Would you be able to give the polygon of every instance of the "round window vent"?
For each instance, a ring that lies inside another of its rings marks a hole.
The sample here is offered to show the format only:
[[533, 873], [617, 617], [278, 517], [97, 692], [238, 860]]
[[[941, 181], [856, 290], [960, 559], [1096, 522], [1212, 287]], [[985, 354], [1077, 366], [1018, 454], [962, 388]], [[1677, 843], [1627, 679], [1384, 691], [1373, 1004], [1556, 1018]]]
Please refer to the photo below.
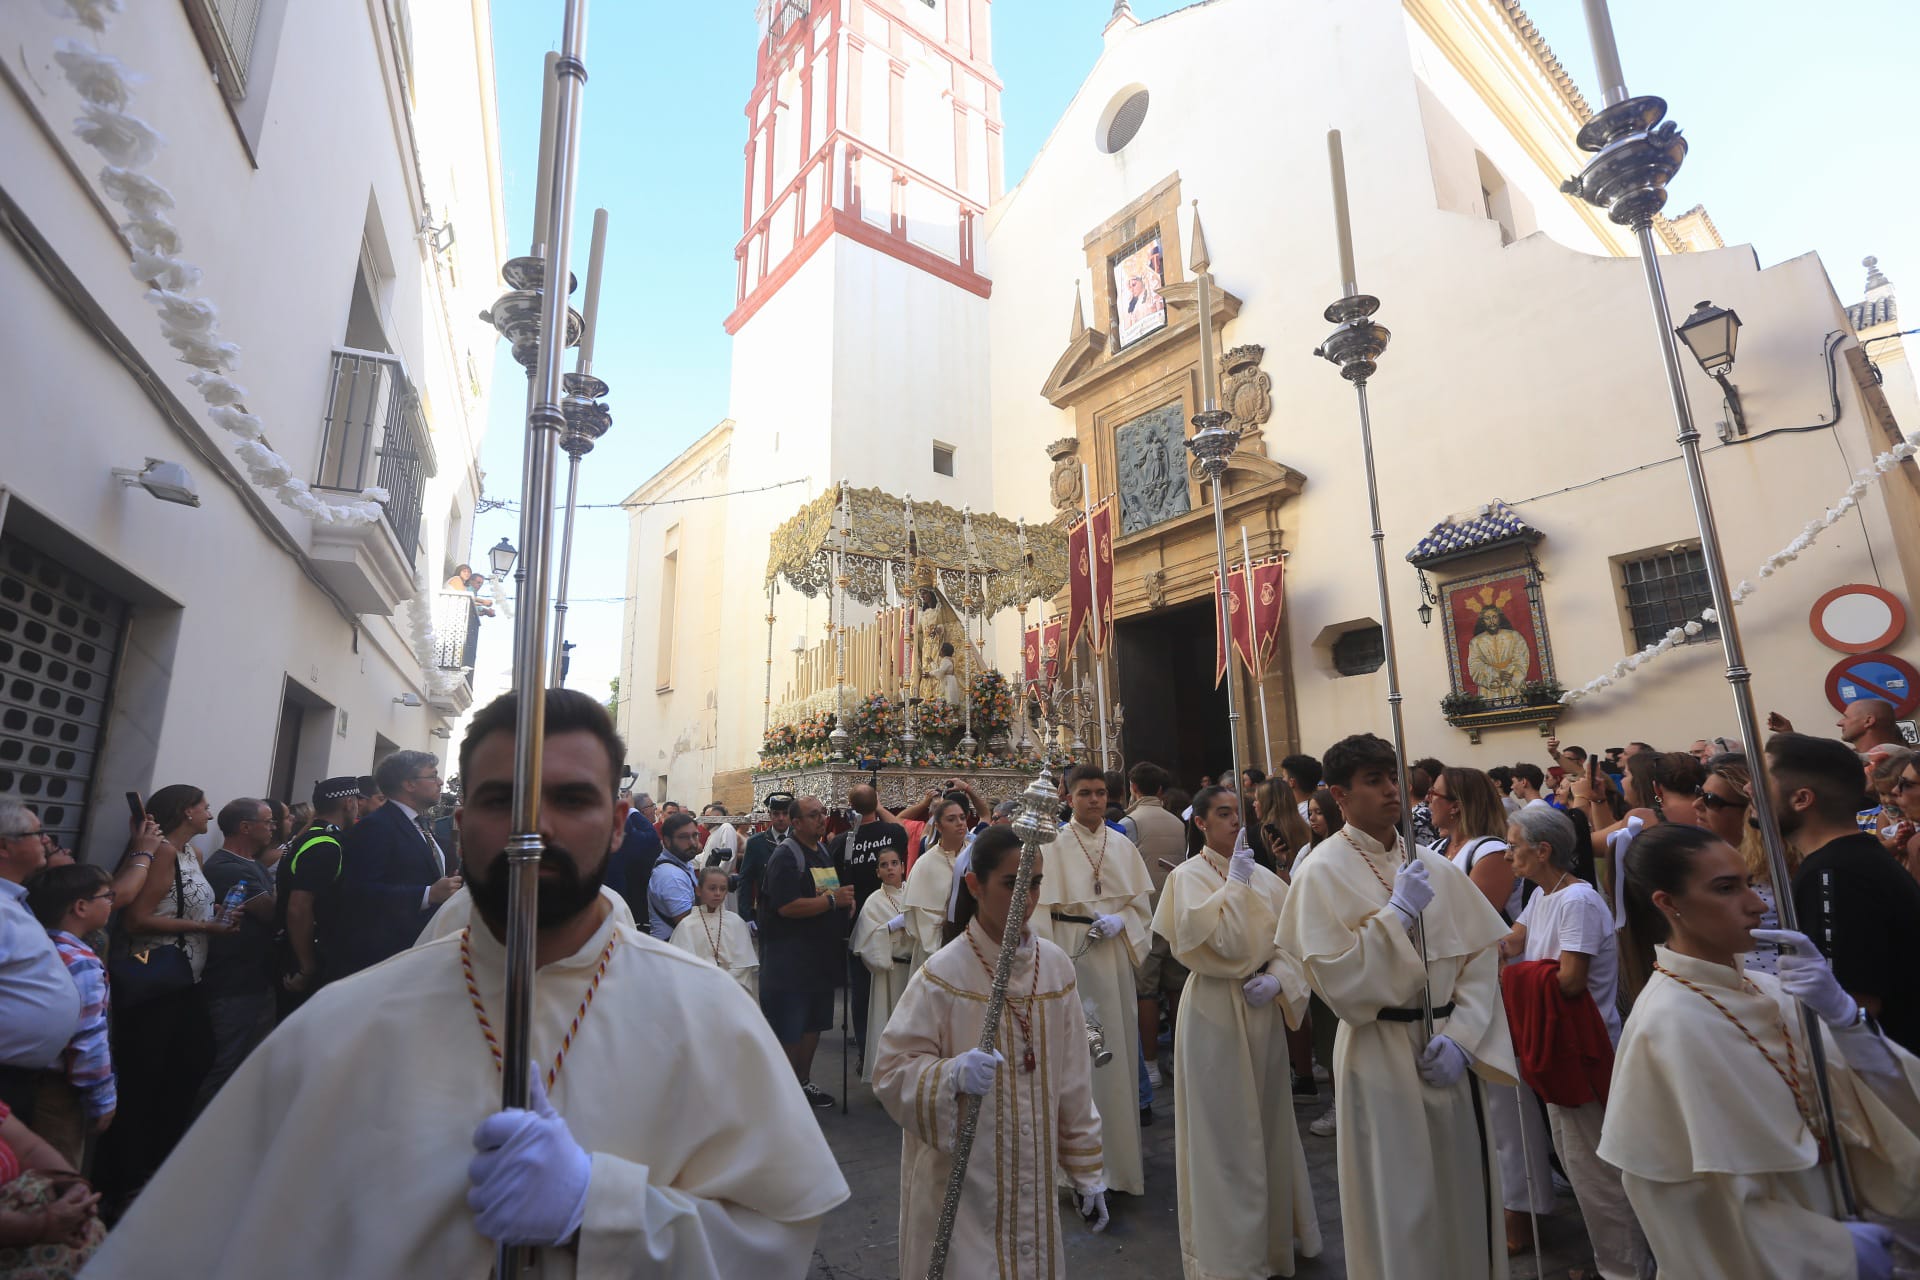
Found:
[[1098, 140], [1100, 149], [1107, 154], [1117, 153], [1131, 142], [1143, 124], [1148, 109], [1150, 94], [1144, 87], [1133, 86], [1121, 91], [1114, 99], [1103, 116], [1103, 121]]

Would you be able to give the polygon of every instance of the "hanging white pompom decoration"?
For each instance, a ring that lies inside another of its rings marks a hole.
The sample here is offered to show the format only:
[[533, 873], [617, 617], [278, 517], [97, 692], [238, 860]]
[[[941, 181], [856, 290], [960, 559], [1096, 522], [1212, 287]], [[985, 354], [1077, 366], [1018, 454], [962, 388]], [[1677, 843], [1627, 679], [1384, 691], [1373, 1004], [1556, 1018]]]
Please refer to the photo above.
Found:
[[124, 168], [144, 168], [156, 158], [162, 140], [159, 134], [142, 120], [118, 109], [86, 103], [74, 126], [76, 134], [111, 163]]
[[54, 58], [73, 88], [89, 103], [118, 110], [124, 109], [128, 102], [134, 78], [118, 60], [73, 40], [65, 39], [56, 42]]

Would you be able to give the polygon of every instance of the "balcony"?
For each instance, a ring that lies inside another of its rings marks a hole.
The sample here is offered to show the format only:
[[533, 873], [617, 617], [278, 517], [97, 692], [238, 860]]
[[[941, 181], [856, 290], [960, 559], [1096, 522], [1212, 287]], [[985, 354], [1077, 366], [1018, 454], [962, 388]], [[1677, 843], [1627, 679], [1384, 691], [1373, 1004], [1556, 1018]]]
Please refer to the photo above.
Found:
[[429, 702], [438, 710], [454, 714], [464, 711], [472, 702], [472, 678], [481, 616], [475, 596], [466, 591], [442, 590], [436, 594], [433, 611], [434, 665], [442, 675], [430, 692]]
[[311, 488], [324, 499], [342, 502], [358, 501], [362, 490], [377, 485], [390, 494], [383, 519], [367, 526], [315, 525], [310, 546], [321, 573], [350, 606], [363, 613], [390, 614], [412, 594], [425, 485], [437, 468], [418, 396], [397, 356], [338, 346], [332, 352], [319, 472]]

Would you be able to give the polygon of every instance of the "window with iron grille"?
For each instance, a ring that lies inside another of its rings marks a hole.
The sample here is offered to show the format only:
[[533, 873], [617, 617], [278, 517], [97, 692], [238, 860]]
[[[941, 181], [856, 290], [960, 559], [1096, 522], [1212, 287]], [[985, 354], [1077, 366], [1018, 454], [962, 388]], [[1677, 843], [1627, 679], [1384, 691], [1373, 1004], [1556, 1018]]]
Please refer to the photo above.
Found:
[[1336, 672], [1343, 677], [1372, 673], [1384, 665], [1385, 651], [1383, 631], [1379, 626], [1368, 626], [1345, 632], [1335, 639], [1332, 646], [1332, 655]]
[[[1702, 552], [1698, 546], [1670, 548], [1661, 552], [1621, 562], [1622, 582], [1636, 649], [1657, 643], [1672, 629], [1697, 619], [1712, 603]], [[1699, 635], [1688, 637], [1687, 643], [1717, 639], [1717, 625], [1705, 623]]]

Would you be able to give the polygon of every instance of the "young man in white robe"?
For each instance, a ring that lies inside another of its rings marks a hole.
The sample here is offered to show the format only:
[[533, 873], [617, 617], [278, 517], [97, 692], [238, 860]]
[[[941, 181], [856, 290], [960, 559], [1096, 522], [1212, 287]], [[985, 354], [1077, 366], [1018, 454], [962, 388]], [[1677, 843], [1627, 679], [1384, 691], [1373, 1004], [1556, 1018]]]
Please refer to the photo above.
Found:
[[[732, 979], [620, 921], [598, 891], [608, 856], [620, 839], [614, 796], [625, 749], [603, 708], [578, 690], [547, 693], [538, 824], [543, 838], [531, 1046], [536, 1082], [530, 1109], [500, 1109], [499, 1046], [505, 1023], [506, 846], [511, 827], [517, 694], [507, 693], [475, 716], [459, 753], [466, 803], [458, 813], [474, 923], [322, 990], [254, 1052], [210, 1105], [93, 1259], [92, 1274], [169, 1276], [357, 1278], [488, 1275], [498, 1244], [532, 1246], [539, 1276], [802, 1277], [823, 1216], [849, 1192], [763, 1017], [734, 993]], [[631, 1082], [705, 1075], [719, 1052], [747, 1108], [695, 1108], [633, 1089]]]
[[730, 877], [725, 867], [709, 867], [700, 871], [695, 910], [676, 925], [670, 940], [672, 945], [711, 963], [726, 972], [758, 1003], [759, 993], [759, 958], [746, 920], [726, 907]]
[[[1108, 1224], [1099, 1121], [1089, 1088], [1091, 1067], [1072, 965], [1063, 953], [1027, 928], [1014, 958], [993, 1053], [978, 1047], [1020, 861], [1019, 839], [1009, 828], [994, 827], [976, 840], [957, 911], [956, 937], [915, 973], [877, 1045], [874, 1086], [877, 1097], [903, 1130], [899, 1276], [925, 1276], [948, 1183], [964, 1095], [981, 1099], [975, 1136], [956, 1213], [945, 1274], [967, 1280], [1054, 1280], [1065, 1271], [1056, 1177], [1066, 1178], [1076, 1192], [1075, 1204], [1093, 1232]], [[1045, 861], [1035, 858], [1026, 910], [1034, 912]]]
[[[1896, 1274], [1890, 1232], [1878, 1223], [1845, 1221], [1839, 1207], [1801, 1010], [1811, 1013], [1823, 1040], [1840, 1136], [1863, 1210], [1887, 1219], [1920, 1218], [1920, 1062], [1880, 1033], [1810, 941], [1798, 932], [1757, 928], [1767, 905], [1750, 886], [1742, 854], [1701, 828], [1662, 823], [1638, 835], [1624, 857], [1630, 938], [1649, 950], [1652, 972], [1621, 1033], [1598, 1155], [1621, 1171], [1624, 1188], [1664, 1275], [1708, 1280], [1884, 1280]], [[1741, 956], [1760, 942], [1780, 945], [1778, 976], [1744, 970]]]
[[[866, 1026], [875, 1037], [884, 1029], [913, 972], [911, 961], [913, 947], [903, 900], [904, 858], [893, 849], [884, 849], [878, 854], [876, 867], [881, 883], [868, 899], [854, 925], [850, 946], [871, 975]], [[862, 1069], [862, 1080], [872, 1082], [874, 1059], [868, 1057]]]
[[1101, 1116], [1108, 1188], [1138, 1196], [1146, 1191], [1140, 1133], [1138, 1066], [1140, 1053], [1135, 970], [1148, 951], [1152, 883], [1141, 855], [1131, 841], [1105, 823], [1107, 796], [1104, 773], [1092, 765], [1079, 765], [1067, 773], [1067, 790], [1073, 816], [1050, 847], [1049, 872], [1032, 926], [1036, 934], [1060, 947], [1074, 961], [1081, 999], [1091, 1000], [1113, 1058], [1094, 1070], [1094, 1097]]
[[1296, 1258], [1319, 1256], [1322, 1241], [1292, 1101], [1286, 1027], [1300, 1025], [1310, 994], [1299, 965], [1279, 951], [1273, 941], [1288, 885], [1256, 862], [1242, 840], [1240, 804], [1232, 790], [1207, 787], [1194, 799], [1194, 819], [1206, 843], [1167, 875], [1153, 921], [1154, 931], [1166, 940], [1173, 957], [1190, 970], [1175, 1034], [1173, 1075], [1178, 1218], [1185, 1280], [1257, 1280], [1294, 1275]]
[[[1397, 761], [1391, 745], [1368, 733], [1336, 742], [1322, 758], [1328, 785], [1347, 822], [1296, 871], [1279, 916], [1277, 946], [1304, 967], [1308, 982], [1339, 1019], [1334, 1059], [1340, 1197], [1346, 1264], [1352, 1280], [1483, 1280], [1507, 1275], [1500, 1200], [1479, 1080], [1512, 1084], [1516, 1067], [1499, 986], [1497, 945], [1508, 928], [1475, 884], [1443, 857], [1423, 850], [1412, 863], [1403, 862]], [[1434, 1033], [1429, 1040], [1423, 1029], [1423, 990], [1431, 993]], [[1415, 925], [1423, 925], [1426, 964], [1422, 965]]]

